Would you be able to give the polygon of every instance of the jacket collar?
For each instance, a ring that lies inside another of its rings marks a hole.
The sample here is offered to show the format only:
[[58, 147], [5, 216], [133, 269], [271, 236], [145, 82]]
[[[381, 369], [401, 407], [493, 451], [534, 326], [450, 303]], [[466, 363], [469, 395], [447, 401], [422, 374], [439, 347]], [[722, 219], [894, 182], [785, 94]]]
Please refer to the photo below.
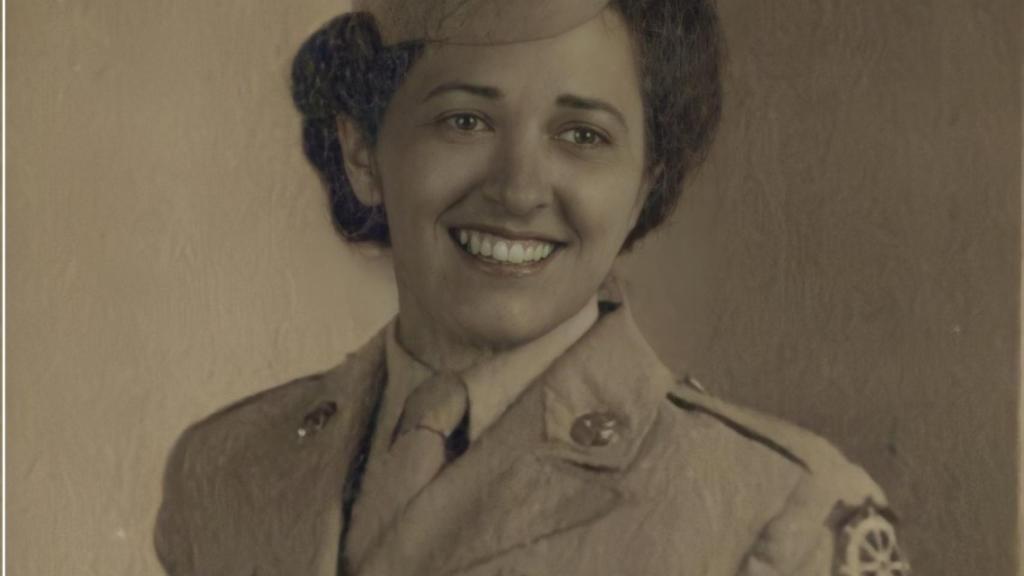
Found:
[[[602, 316], [593, 327], [524, 392], [517, 401], [457, 460], [445, 468], [410, 504], [361, 567], [360, 573], [369, 576], [459, 573], [529, 543], [593, 523], [612, 511], [626, 496], [621, 474], [635, 458], [673, 379], [638, 331], [617, 283], [610, 281], [602, 288]], [[615, 423], [608, 442], [580, 442], [579, 423], [596, 414]]]
[[[552, 453], [575, 463], [612, 470], [625, 468], [633, 459], [652, 422], [659, 403], [669, 390], [675, 379], [643, 337], [633, 319], [627, 302], [617, 280], [611, 278], [603, 284], [599, 301], [603, 315], [590, 331], [543, 375], [538, 383], [543, 387], [545, 404], [544, 428]], [[597, 416], [608, 425], [608, 442], [588, 442], [575, 431], [588, 419]]]

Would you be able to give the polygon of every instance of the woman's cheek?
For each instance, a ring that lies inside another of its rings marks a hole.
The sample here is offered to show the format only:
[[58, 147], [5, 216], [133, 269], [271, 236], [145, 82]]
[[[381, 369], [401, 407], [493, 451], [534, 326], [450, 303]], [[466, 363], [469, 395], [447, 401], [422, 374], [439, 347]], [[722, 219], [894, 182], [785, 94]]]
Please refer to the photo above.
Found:
[[620, 173], [593, 173], [578, 182], [566, 196], [565, 206], [568, 217], [583, 243], [590, 249], [607, 244], [612, 245], [624, 239], [627, 234], [631, 215], [638, 198], [640, 184], [638, 175], [634, 178], [622, 178]]
[[409, 179], [408, 186], [419, 188], [423, 194], [433, 199], [454, 200], [464, 195], [477, 183], [486, 179], [488, 153], [483, 144], [475, 145], [461, 143], [457, 144], [428, 141], [410, 150], [403, 162], [399, 163], [397, 169], [407, 174]]

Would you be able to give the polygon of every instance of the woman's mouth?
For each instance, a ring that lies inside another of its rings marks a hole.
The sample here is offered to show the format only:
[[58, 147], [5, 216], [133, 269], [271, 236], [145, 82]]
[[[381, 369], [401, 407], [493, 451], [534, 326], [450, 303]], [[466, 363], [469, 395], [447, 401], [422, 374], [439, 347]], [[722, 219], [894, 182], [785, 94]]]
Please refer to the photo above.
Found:
[[449, 231], [452, 238], [463, 251], [481, 261], [506, 265], [528, 266], [543, 262], [549, 258], [559, 249], [560, 245], [556, 243], [537, 239], [515, 239], [468, 228], [451, 228]]

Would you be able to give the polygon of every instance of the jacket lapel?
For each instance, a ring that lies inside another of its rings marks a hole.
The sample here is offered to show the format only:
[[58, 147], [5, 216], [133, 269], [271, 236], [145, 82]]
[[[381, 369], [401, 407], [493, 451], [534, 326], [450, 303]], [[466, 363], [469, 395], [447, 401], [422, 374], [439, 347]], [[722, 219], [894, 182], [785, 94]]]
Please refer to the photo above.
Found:
[[258, 573], [282, 574], [299, 573], [333, 576], [337, 573], [338, 545], [348, 517], [338, 511], [347, 511], [357, 488], [358, 473], [365, 459], [367, 433], [371, 428], [383, 386], [383, 338], [378, 335], [339, 366], [319, 377], [319, 384], [296, 405], [275, 433], [274, 444], [288, 443], [274, 450], [273, 469], [262, 479], [263, 491], [256, 503], [262, 510], [259, 516], [265, 523], [257, 532], [269, 535], [256, 553], [263, 558]]
[[[672, 378], [639, 333], [618, 293], [601, 305], [607, 310], [591, 330], [527, 389], [506, 413], [416, 497], [360, 569], [360, 576], [400, 576], [450, 574], [464, 571], [547, 538], [600, 521], [628, 496], [620, 481], [642, 442]], [[579, 421], [597, 413], [612, 423], [610, 434], [599, 442], [578, 433]]]

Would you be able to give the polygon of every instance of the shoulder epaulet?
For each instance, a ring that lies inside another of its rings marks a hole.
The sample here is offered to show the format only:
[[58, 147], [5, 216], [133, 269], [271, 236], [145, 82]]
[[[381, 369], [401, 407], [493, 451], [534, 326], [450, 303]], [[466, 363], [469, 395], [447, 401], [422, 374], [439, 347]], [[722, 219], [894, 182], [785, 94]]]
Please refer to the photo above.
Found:
[[[806, 472], [792, 489], [783, 508], [762, 531], [757, 542], [748, 554], [740, 571], [741, 576], [768, 574], [828, 574], [848, 576], [880, 573], [877, 566], [889, 566], [888, 574], [909, 575], [909, 565], [896, 542], [895, 518], [882, 491], [863, 469], [852, 463], [833, 445], [817, 435], [776, 418], [728, 403], [709, 394], [691, 378], [684, 378], [668, 393], [669, 400], [679, 408], [708, 415], [743, 436], [770, 448], [802, 466]], [[823, 529], [829, 537], [821, 538]]]
[[886, 501], [882, 491], [863, 469], [853, 464], [834, 446], [820, 436], [777, 418], [729, 403], [707, 393], [702, 386], [690, 377], [685, 377], [668, 393], [669, 400], [678, 407], [690, 411], [701, 412], [714, 418], [737, 433], [774, 451], [804, 468], [814, 479], [815, 484], [829, 486], [841, 500], [859, 502], [867, 498], [884, 507]]

